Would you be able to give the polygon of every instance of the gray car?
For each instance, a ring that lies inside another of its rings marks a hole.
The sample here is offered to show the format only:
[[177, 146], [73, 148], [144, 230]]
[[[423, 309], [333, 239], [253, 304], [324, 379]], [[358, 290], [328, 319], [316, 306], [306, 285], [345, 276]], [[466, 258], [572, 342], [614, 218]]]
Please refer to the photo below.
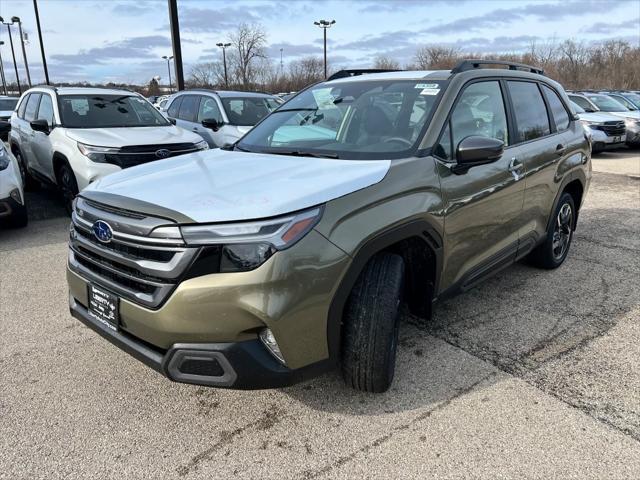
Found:
[[276, 97], [268, 94], [247, 92], [203, 90], [189, 90], [177, 94], [171, 97], [165, 107], [168, 118], [174, 120], [178, 126], [192, 131], [198, 134], [208, 143], [210, 148], [220, 147], [234, 143], [252, 128], [256, 124], [283, 102]]

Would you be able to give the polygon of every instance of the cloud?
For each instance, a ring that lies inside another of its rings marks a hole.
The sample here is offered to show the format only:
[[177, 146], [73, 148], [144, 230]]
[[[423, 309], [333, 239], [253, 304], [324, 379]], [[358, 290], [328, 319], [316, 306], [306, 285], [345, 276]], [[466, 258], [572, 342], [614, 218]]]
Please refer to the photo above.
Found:
[[416, 35], [415, 32], [404, 30], [399, 31], [387, 32], [376, 35], [366, 35], [360, 40], [359, 40], [339, 45], [341, 49], [350, 50], [362, 50], [366, 51], [375, 50], [388, 50], [392, 46], [397, 48], [414, 44]]
[[[379, 1], [372, 1], [358, 2], [360, 7], [358, 12], [363, 14], [385, 12], [390, 13], [423, 7], [425, 4], [425, 0], [392, 0], [383, 2]], [[442, 4], [448, 4], [446, 5], [467, 3], [472, 0], [430, 0], [429, 5]]]
[[583, 33], [602, 34], [608, 34], [613, 33], [619, 30], [636, 29], [637, 32], [640, 28], [640, 17], [633, 19], [616, 23], [597, 22], [589, 27], [586, 27], [580, 30]]
[[[568, 17], [574, 18], [577, 16], [603, 12], [603, 2], [595, 0], [578, 1], [574, 0], [560, 3], [533, 3], [510, 9], [496, 9], [482, 15], [462, 18], [446, 23], [441, 23], [422, 30], [421, 33], [440, 34], [455, 32], [466, 32], [499, 27], [521, 20], [529, 16], [536, 17], [540, 20], [558, 20]], [[618, 6], [620, 3], [611, 3], [612, 6]]]
[[117, 59], [131, 59], [152, 58], [156, 55], [151, 52], [155, 47], [170, 47], [171, 43], [168, 37], [157, 35], [149, 35], [151, 36], [134, 37], [116, 42], [110, 42], [101, 47], [97, 47], [86, 50], [81, 50], [74, 54], [54, 54], [49, 57], [55, 63], [67, 65], [91, 65], [102, 64], [106, 61]]
[[323, 50], [322, 46], [310, 44], [291, 44], [287, 42], [279, 43], [272, 44], [267, 47], [267, 54], [275, 59], [279, 61], [280, 55], [280, 48], [283, 48], [283, 55], [285, 58], [294, 57], [298, 57], [314, 55], [323, 55]]

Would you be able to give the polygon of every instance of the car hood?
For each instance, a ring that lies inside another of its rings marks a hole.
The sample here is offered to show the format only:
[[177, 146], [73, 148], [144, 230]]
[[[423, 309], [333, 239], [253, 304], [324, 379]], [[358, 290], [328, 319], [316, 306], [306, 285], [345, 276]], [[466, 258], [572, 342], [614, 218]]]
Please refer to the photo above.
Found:
[[613, 115], [618, 117], [634, 119], [636, 120], [640, 119], [640, 111], [624, 111], [622, 112], [607, 112]]
[[192, 132], [187, 131], [179, 127], [171, 125], [162, 127], [130, 127], [112, 128], [66, 129], [66, 135], [73, 140], [90, 145], [109, 147], [118, 147], [138, 145], [160, 145], [178, 143], [199, 143], [202, 139], [200, 136]]
[[621, 121], [620, 117], [606, 112], [600, 112], [588, 113], [586, 112], [578, 114], [579, 118], [586, 121], [593, 122]]
[[80, 195], [99, 202], [105, 202], [117, 207], [170, 218], [181, 223], [238, 221], [272, 217], [315, 206], [380, 182], [390, 167], [390, 160], [367, 161], [326, 159], [228, 151], [216, 149], [166, 159], [123, 170], [102, 178], [88, 186]]

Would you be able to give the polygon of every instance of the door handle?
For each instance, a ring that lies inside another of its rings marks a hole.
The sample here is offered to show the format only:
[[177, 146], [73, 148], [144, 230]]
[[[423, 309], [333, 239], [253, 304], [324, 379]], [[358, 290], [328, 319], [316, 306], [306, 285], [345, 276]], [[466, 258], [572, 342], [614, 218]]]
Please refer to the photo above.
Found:
[[556, 147], [556, 152], [558, 155], [562, 155], [565, 153], [566, 149], [564, 145], [560, 144], [559, 143]]
[[516, 157], [513, 157], [509, 165], [508, 170], [511, 172], [517, 172], [523, 168], [523, 163], [519, 161]]

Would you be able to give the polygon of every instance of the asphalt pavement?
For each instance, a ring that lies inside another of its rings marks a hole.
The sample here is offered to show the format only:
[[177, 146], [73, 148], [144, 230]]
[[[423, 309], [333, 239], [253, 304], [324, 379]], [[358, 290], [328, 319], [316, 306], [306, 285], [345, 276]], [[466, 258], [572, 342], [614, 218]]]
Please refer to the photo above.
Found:
[[221, 390], [172, 383], [103, 340], [69, 315], [65, 271], [68, 223], [58, 196], [47, 188], [29, 194], [31, 222], [25, 230], [0, 230], [0, 479], [231, 478], [515, 478], [638, 479], [640, 471], [640, 150], [600, 154], [593, 160], [594, 174], [567, 262], [555, 271], [541, 271], [520, 263], [505, 270], [477, 288], [437, 306], [432, 320], [426, 323], [406, 315], [402, 326], [396, 379], [390, 392], [370, 396], [348, 389], [335, 372], [290, 388], [252, 392]]

